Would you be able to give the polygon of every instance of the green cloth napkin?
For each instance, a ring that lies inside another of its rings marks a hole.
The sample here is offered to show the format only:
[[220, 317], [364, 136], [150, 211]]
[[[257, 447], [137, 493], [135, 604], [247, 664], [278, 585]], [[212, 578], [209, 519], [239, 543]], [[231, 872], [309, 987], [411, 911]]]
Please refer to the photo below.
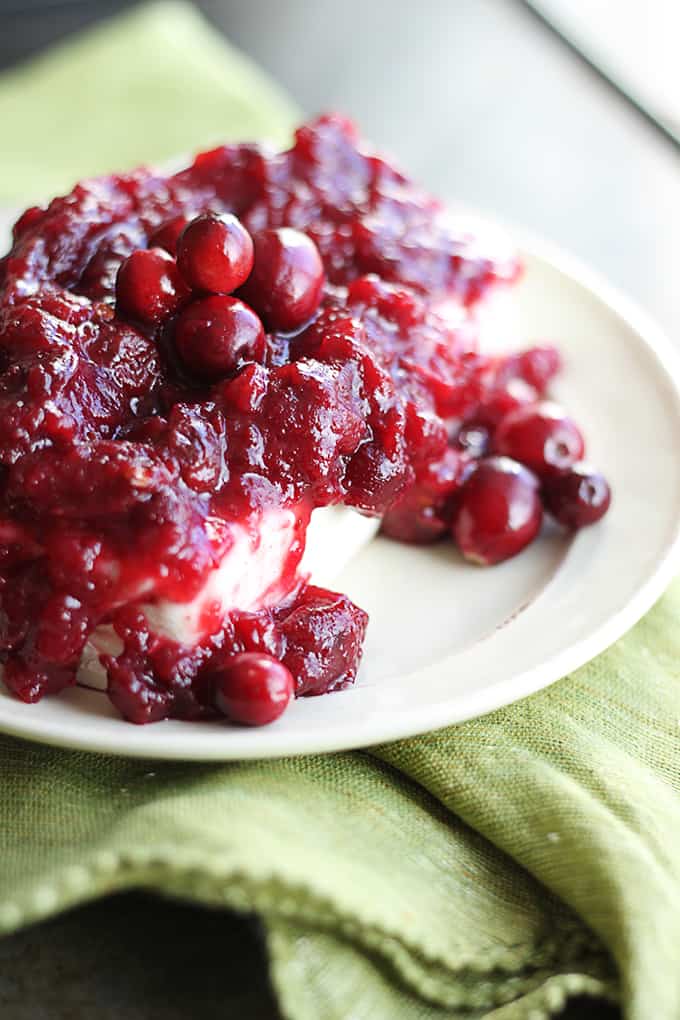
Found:
[[53, 48], [48, 54], [0, 77], [0, 122], [3, 140], [0, 162], [0, 202], [25, 201], [69, 190], [78, 178], [128, 168], [143, 162], [157, 162], [226, 141], [259, 138], [285, 143], [298, 112], [283, 91], [247, 58], [218, 35], [191, 6], [170, 1], [146, 5]]
[[[266, 934], [273, 984], [287, 1020], [436, 1020], [489, 1017], [498, 1020], [541, 1020], [558, 1012], [568, 998], [583, 993], [620, 1001], [629, 1020], [679, 1020], [680, 1010], [680, 587], [677, 583], [643, 621], [607, 653], [552, 688], [482, 719], [420, 738], [359, 752], [269, 762], [219, 765], [144, 763], [50, 749], [0, 738], [0, 928], [4, 933], [115, 890], [139, 888], [259, 916]], [[123, 17], [0, 80], [0, 119], [8, 145], [0, 163], [0, 192], [27, 201], [89, 172], [159, 158], [225, 137], [288, 134], [295, 111], [276, 89], [181, 4], [157, 4]]]

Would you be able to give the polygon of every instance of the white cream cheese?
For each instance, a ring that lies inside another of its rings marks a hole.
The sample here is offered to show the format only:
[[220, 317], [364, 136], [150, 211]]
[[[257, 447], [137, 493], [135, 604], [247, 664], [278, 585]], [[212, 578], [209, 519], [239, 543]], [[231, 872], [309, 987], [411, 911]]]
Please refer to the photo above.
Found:
[[[255, 533], [238, 524], [230, 526], [233, 542], [218, 567], [210, 573], [201, 591], [186, 603], [165, 600], [141, 605], [152, 629], [160, 635], [190, 646], [196, 644], [204, 636], [201, 621], [207, 609], [213, 606], [222, 615], [233, 610], [256, 611], [278, 602], [287, 593], [281, 582], [287, 558], [294, 543], [300, 540], [294, 511], [275, 510], [263, 515], [262, 525]], [[379, 527], [379, 519], [366, 517], [342, 506], [315, 509], [307, 530], [306, 546], [299, 573], [310, 575], [312, 581], [324, 585], [330, 583], [350, 560], [373, 538]], [[78, 674], [79, 682], [100, 689], [106, 689], [106, 675], [99, 661], [99, 653], [118, 654], [122, 649], [122, 643], [110, 625], [100, 625], [92, 634], [84, 650]]]

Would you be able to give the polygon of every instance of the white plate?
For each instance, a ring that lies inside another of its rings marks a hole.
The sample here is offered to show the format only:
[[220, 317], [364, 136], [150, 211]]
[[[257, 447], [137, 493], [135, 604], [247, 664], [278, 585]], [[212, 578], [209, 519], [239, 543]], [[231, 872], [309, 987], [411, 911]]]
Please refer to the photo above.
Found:
[[549, 533], [519, 558], [489, 570], [463, 564], [453, 548], [411, 548], [379, 539], [364, 549], [334, 585], [371, 613], [361, 678], [354, 689], [317, 698], [299, 699], [276, 724], [260, 729], [237, 728], [225, 723], [164, 722], [140, 728], [121, 721], [103, 695], [78, 688], [28, 707], [0, 690], [0, 730], [43, 742], [125, 755], [194, 760], [269, 757], [352, 748], [429, 731], [486, 713], [543, 688], [604, 650], [642, 616], [680, 568], [680, 371], [678, 355], [655, 325], [595, 275], [567, 257], [532, 241], [523, 245], [528, 272], [519, 288], [519, 329], [522, 337], [555, 339], [565, 356], [566, 370], [555, 391], [584, 426], [589, 442], [589, 456], [605, 470], [615, 491], [612, 509], [604, 522], [572, 539]]

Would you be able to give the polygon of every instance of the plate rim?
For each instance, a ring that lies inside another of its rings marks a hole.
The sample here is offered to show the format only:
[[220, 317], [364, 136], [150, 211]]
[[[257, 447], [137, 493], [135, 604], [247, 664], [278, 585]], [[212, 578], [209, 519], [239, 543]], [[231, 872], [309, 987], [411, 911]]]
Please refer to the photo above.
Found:
[[[134, 727], [120, 719], [120, 737], [105, 732], [89, 738], [90, 728], [84, 726], [75, 735], [58, 719], [5, 719], [0, 702], [0, 733], [67, 749], [139, 759], [185, 761], [219, 761], [269, 759], [309, 754], [345, 751], [422, 735], [478, 718], [513, 704], [549, 686], [598, 656], [624, 635], [646, 614], [680, 571], [680, 512], [670, 541], [645, 581], [627, 603], [601, 623], [595, 630], [531, 668], [504, 679], [448, 701], [432, 701], [414, 706], [410, 712], [384, 716], [377, 712], [361, 725], [351, 739], [340, 729], [324, 733], [316, 741], [305, 739], [303, 748], [294, 745], [300, 734], [276, 723], [261, 731], [267, 735], [266, 746], [232, 739], [236, 733], [254, 733], [250, 730], [226, 730], [223, 742], [194, 740], [178, 740], [175, 732], [164, 740], [155, 737], [145, 744], [142, 739], [149, 727]], [[495, 218], [493, 222], [509, 233], [521, 256], [542, 262], [595, 296], [633, 330], [639, 343], [652, 355], [669, 388], [680, 419], [680, 353], [657, 321], [641, 306], [577, 256], [527, 230]], [[480, 220], [492, 221], [489, 215], [473, 213]], [[155, 734], [162, 723], [152, 725]], [[187, 722], [198, 731], [201, 725]]]

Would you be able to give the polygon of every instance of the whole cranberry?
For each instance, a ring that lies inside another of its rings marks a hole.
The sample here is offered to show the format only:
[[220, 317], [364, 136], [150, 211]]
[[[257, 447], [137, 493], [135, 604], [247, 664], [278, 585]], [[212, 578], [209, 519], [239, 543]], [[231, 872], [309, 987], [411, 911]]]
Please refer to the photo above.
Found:
[[522, 381], [527, 384], [540, 394], [544, 394], [550, 382], [562, 367], [562, 360], [559, 352], [553, 345], [544, 345], [530, 348], [518, 353], [504, 356], [496, 359], [495, 376], [495, 385], [501, 387], [512, 381]]
[[244, 288], [244, 297], [257, 310], [270, 330], [286, 332], [293, 331], [309, 320], [318, 308], [325, 279], [323, 264], [318, 250], [313, 240], [305, 234], [290, 228], [265, 230], [254, 237], [255, 255], [253, 270]]
[[262, 362], [265, 351], [265, 339], [262, 323], [254, 311], [237, 298], [223, 296], [211, 296], [193, 302], [179, 316], [175, 329], [175, 347], [183, 363], [193, 374], [208, 378], [218, 378], [235, 373], [246, 362]]
[[218, 710], [234, 722], [255, 726], [264, 725], [277, 719], [286, 708], [294, 692], [294, 681], [291, 673], [281, 662], [266, 653], [256, 652], [239, 653], [215, 674], [215, 704]]
[[545, 401], [519, 407], [507, 415], [499, 425], [494, 438], [495, 453], [515, 459], [541, 476], [568, 468], [583, 456], [585, 447], [582, 435], [578, 427], [556, 403]]
[[480, 461], [461, 489], [456, 502], [452, 527], [453, 536], [465, 558], [476, 563], [487, 565], [498, 563], [516, 555], [536, 537], [543, 521], [538, 480], [526, 467], [506, 457], [490, 457]]
[[175, 261], [170, 254], [160, 248], [135, 250], [120, 266], [116, 279], [116, 306], [119, 314], [141, 322], [156, 325], [174, 313], [187, 294], [187, 290], [178, 272]]
[[188, 221], [185, 216], [180, 214], [165, 221], [153, 232], [149, 238], [149, 247], [155, 247], [162, 248], [170, 254], [176, 256], [178, 238], [186, 226]]
[[609, 484], [601, 473], [585, 464], [581, 463], [575, 465], [566, 471], [547, 478], [544, 483], [543, 498], [546, 510], [561, 524], [569, 529], [576, 530], [599, 521], [608, 511], [611, 501], [611, 492]]
[[417, 493], [406, 497], [395, 506], [387, 510], [381, 520], [381, 534], [400, 542], [420, 545], [431, 544], [444, 537], [448, 528], [437, 512], [437, 508], [430, 503], [419, 504]]
[[237, 217], [228, 213], [220, 217], [211, 212], [197, 217], [186, 226], [177, 240], [177, 260], [179, 269], [185, 281], [192, 289], [217, 294], [229, 294], [243, 284], [250, 274], [253, 264], [253, 242], [249, 233]]
[[499, 423], [511, 412], [522, 406], [536, 402], [538, 394], [535, 389], [519, 378], [509, 380], [504, 386], [491, 389], [484, 395], [474, 419], [483, 424], [491, 431], [495, 430]]

